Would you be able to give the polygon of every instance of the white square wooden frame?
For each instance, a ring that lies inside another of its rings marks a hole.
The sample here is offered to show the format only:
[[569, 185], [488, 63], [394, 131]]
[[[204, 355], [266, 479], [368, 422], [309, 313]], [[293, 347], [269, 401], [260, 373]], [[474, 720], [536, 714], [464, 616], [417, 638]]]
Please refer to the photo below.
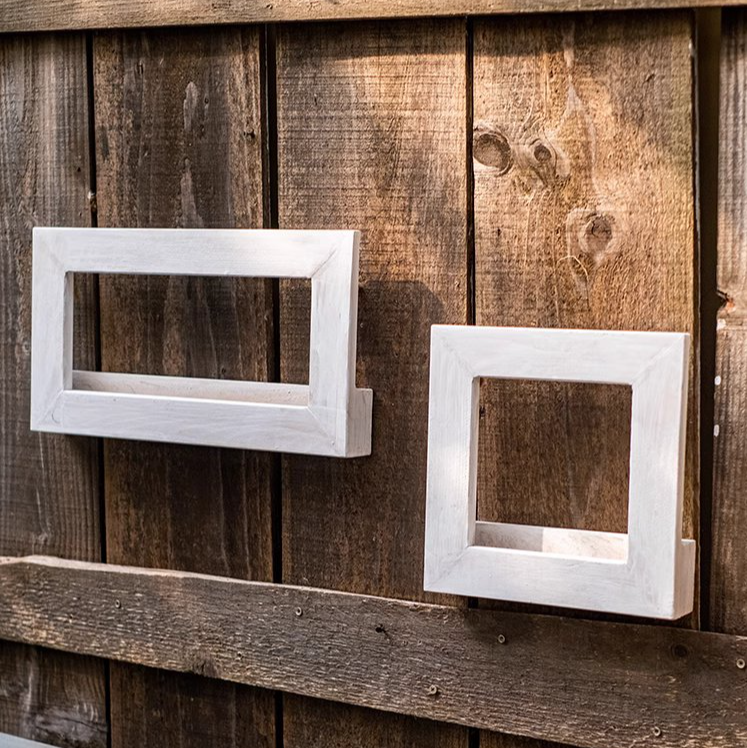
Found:
[[[448, 326], [432, 327], [431, 352], [424, 588], [430, 591], [675, 620], [693, 610], [695, 541], [682, 539], [682, 517], [689, 341], [688, 334], [661, 332], [625, 332]], [[625, 534], [476, 521], [476, 490], [479, 388], [480, 377], [618, 384], [632, 386], [628, 529]]]
[[[358, 231], [106, 229], [35, 228], [33, 238], [31, 428], [35, 430], [95, 436], [347, 457], [370, 455], [372, 390], [355, 388], [358, 278]], [[302, 385], [78, 371], [72, 369], [73, 327], [73, 273], [151, 274], [311, 279], [311, 315], [309, 385]]]

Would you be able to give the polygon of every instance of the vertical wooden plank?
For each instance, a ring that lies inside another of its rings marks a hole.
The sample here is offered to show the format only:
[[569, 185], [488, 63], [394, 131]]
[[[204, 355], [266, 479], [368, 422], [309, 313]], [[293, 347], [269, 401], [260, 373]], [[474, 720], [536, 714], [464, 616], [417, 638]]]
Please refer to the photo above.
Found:
[[[553, 327], [688, 331], [697, 338], [696, 321], [692, 131], [691, 20], [688, 13], [655, 13], [479, 21], [475, 27], [474, 159], [476, 240], [476, 309], [477, 323]], [[480, 511], [484, 518], [625, 532], [630, 395], [616, 387], [501, 382], [488, 387], [481, 440]], [[685, 532], [691, 537], [696, 523], [697, 339], [691, 372]]]
[[747, 485], [747, 348], [745, 304], [747, 299], [747, 121], [745, 78], [747, 74], [747, 13], [743, 8], [724, 11], [722, 19], [718, 233], [718, 289], [724, 301], [718, 315], [716, 349], [715, 430], [713, 509], [713, 544], [711, 586], [711, 627], [717, 631], [739, 634], [747, 633], [747, 547], [744, 540], [747, 527], [747, 504], [744, 499]]
[[[262, 153], [259, 32], [258, 28], [100, 34], [94, 40], [99, 225], [124, 227], [257, 227], [263, 224]], [[272, 537], [271, 518], [273, 457], [241, 451], [110, 441], [105, 449], [108, 561], [269, 581], [272, 576]], [[103, 277], [101, 283], [102, 366], [106, 370], [266, 380], [273, 368], [271, 284], [253, 279], [160, 277]], [[111, 691], [112, 746], [274, 746], [274, 702], [272, 694], [196, 676], [189, 677], [112, 664]], [[183, 643], [194, 648], [194, 673], [210, 677], [213, 668], [194, 642]]]
[[[692, 18], [686, 12], [487, 19], [474, 22], [474, 159], [476, 259], [476, 322], [482, 324], [580, 328], [687, 331], [694, 335], [689, 404], [684, 532], [691, 538], [697, 527], [698, 392], [693, 173], [693, 126], [691, 58]], [[503, 381], [483, 384], [478, 485], [478, 514], [483, 519], [625, 532], [627, 523], [630, 391], [619, 387]], [[517, 746], [513, 737], [482, 734], [482, 748]]]
[[[40, 553], [85, 560], [100, 560], [98, 466], [98, 446], [95, 440], [32, 433], [29, 428], [32, 227], [36, 225], [88, 226], [89, 152], [85, 35], [75, 35], [1, 37], [0, 42], [0, 203], [3, 217], [0, 225], [0, 414], [0, 553], [10, 555]], [[103, 663], [13, 644], [0, 643], [0, 731], [64, 746], [105, 746], [107, 730]], [[76, 360], [91, 367], [95, 359], [95, 309], [92, 284], [79, 281], [76, 290]]]
[[[281, 27], [277, 55], [279, 166], [279, 216], [281, 228], [356, 228], [362, 230], [358, 342], [358, 385], [374, 389], [373, 455], [355, 460], [291, 457], [283, 458], [283, 581], [352, 591], [421, 599], [427, 416], [429, 334], [431, 323], [467, 321], [466, 45], [464, 21], [425, 21]], [[285, 698], [285, 747], [314, 745], [401, 746], [466, 746], [466, 730], [291, 697]], [[284, 380], [303, 381], [308, 375], [308, 297], [301, 287], [288, 283], [281, 290], [281, 369]]]

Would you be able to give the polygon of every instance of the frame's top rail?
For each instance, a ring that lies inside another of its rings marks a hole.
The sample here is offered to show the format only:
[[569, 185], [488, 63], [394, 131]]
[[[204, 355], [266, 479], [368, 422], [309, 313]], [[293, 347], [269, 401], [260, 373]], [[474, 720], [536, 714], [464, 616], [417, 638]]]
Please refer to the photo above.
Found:
[[743, 4], [745, 0], [454, 0], [446, 4], [441, 0], [224, 0], [214, 3], [206, 3], [201, 0], [133, 0], [126, 3], [114, 0], [0, 0], [0, 32], [12, 32], [217, 24], [252, 23], [436, 16], [452, 16], [557, 12], [733, 6]]

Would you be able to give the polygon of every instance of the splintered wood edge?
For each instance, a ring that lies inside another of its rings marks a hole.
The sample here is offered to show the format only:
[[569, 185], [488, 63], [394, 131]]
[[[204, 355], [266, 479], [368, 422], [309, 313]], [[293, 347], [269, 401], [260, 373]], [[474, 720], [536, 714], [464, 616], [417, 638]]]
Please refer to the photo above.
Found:
[[690, 8], [733, 6], [742, 4], [745, 0], [460, 0], [447, 4], [433, 0], [345, 0], [310, 3], [305, 0], [276, 0], [269, 2], [242, 0], [226, 3], [205, 3], [200, 0], [134, 0], [126, 4], [118, 0], [93, 0], [85, 2], [70, 0], [0, 0], [0, 33], [38, 31], [74, 30], [253, 23], [443, 16], [461, 16], [617, 10]]
[[41, 557], [11, 558], [0, 558], [0, 638], [168, 670], [195, 673], [224, 680], [424, 718], [595, 748], [616, 748], [657, 737], [657, 746], [671, 748], [699, 744], [722, 748], [747, 742], [747, 638], [659, 626], [591, 621], [548, 616], [440, 606], [319, 589]]

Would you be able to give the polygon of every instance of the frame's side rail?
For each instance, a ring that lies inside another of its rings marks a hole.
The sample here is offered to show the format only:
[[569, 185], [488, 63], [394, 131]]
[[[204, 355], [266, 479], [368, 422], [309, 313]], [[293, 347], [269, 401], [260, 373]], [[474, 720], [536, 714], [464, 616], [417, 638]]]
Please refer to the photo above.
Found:
[[0, 32], [18, 32], [81, 29], [149, 27], [218, 24], [253, 23], [409, 17], [480, 15], [514, 13], [565, 12], [638, 9], [643, 8], [712, 7], [739, 5], [743, 0], [454, 0], [448, 4], [435, 0], [325, 0], [321, 3], [304, 0], [277, 0], [271, 3], [252, 0], [231, 0], [219, 3], [206, 3], [201, 0], [133, 0], [125, 4], [118, 0], [93, 0], [89, 2], [76, 2], [69, 0], [0, 0]]
[[0, 560], [0, 637], [175, 671], [194, 672], [222, 679], [378, 709], [595, 748], [642, 744], [655, 737], [662, 748], [696, 745], [729, 748], [747, 742], [746, 638], [656, 626], [595, 622], [534, 615], [453, 608], [353, 594], [192, 574], [32, 557]]

